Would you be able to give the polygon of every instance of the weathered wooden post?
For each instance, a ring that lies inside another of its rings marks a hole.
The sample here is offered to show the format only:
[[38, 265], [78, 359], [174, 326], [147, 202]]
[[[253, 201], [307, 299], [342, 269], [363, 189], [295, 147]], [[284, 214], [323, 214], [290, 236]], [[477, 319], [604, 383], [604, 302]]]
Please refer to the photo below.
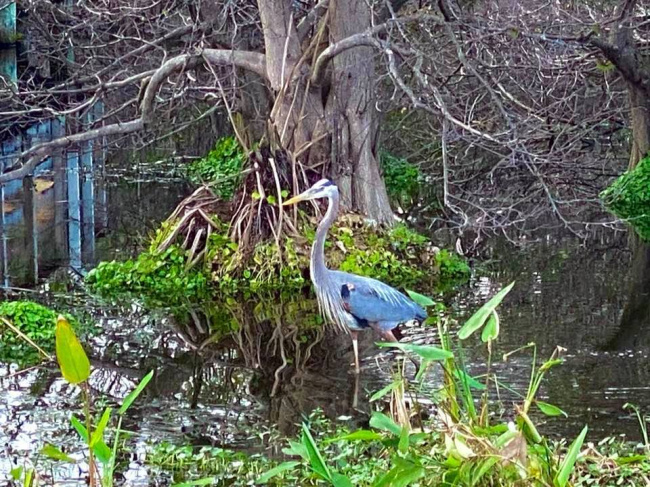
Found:
[[[93, 163], [93, 142], [89, 140], [81, 144], [81, 165], [82, 185], [81, 190], [82, 212], [82, 261], [87, 264], [92, 264], [94, 260], [95, 242], [95, 221]], [[86, 117], [85, 129], [90, 130], [94, 121], [93, 110], [89, 110]]]
[[[67, 209], [66, 170], [66, 164], [65, 153], [63, 149], [59, 148], [53, 151], [52, 156], [52, 165], [54, 184], [53, 188], [55, 205], [54, 212], [54, 235], [56, 251], [59, 258], [63, 258], [67, 256], [68, 247], [67, 236], [66, 213]], [[52, 140], [65, 136], [65, 117], [58, 117], [52, 120]]]
[[38, 284], [38, 232], [36, 223], [35, 192], [34, 180], [33, 175], [28, 175], [23, 180], [23, 211], [25, 227], [24, 244], [29, 261], [25, 278], [28, 283]]
[[68, 179], [67, 183], [68, 195], [68, 222], [69, 252], [70, 266], [77, 270], [81, 270], [81, 218], [80, 195], [79, 168], [79, 155], [77, 151], [68, 151], [67, 156], [67, 175]]
[[0, 184], [0, 248], [2, 261], [1, 265], [2, 279], [2, 283], [3, 287], [9, 287], [8, 255], [7, 242], [7, 230], [5, 214], [5, 189], [4, 184]]

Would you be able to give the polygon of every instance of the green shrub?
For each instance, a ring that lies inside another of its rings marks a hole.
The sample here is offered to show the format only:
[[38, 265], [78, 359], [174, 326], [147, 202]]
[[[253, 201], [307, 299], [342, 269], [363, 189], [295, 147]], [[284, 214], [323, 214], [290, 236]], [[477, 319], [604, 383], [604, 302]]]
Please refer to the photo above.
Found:
[[[29, 301], [13, 301], [0, 303], [0, 317], [6, 319], [39, 346], [47, 352], [54, 351], [56, 318], [59, 314], [55, 311], [37, 303]], [[39, 353], [34, 347], [26, 342], [2, 322], [0, 322], [0, 360], [16, 362], [22, 365], [37, 362], [39, 358]], [[67, 319], [73, 326], [78, 327], [78, 321], [66, 314]]]
[[210, 183], [215, 183], [213, 189], [217, 195], [224, 199], [231, 199], [240, 181], [240, 177], [243, 165], [246, 159], [246, 155], [236, 139], [232, 136], [219, 139], [214, 149], [209, 152], [206, 156], [190, 164], [187, 169], [187, 174], [190, 181], [197, 184]]
[[650, 241], [650, 157], [646, 157], [640, 161], [634, 169], [626, 172], [617, 179], [606, 189], [600, 195], [607, 208], [619, 218], [623, 219], [633, 227], [641, 238], [646, 242]]
[[416, 200], [418, 196], [421, 174], [418, 167], [410, 163], [404, 158], [397, 157], [383, 150], [380, 154], [380, 162], [387, 191], [391, 199], [402, 205], [410, 205]]

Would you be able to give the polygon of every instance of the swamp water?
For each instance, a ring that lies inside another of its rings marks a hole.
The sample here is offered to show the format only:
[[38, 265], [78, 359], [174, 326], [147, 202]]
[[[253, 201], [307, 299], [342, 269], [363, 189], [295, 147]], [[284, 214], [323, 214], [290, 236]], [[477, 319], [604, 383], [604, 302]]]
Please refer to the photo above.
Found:
[[[103, 308], [84, 297], [68, 293], [58, 297], [57, 302], [90, 313], [101, 331], [89, 339], [93, 368], [89, 385], [107, 402], [121, 400], [149, 370], [156, 370], [155, 377], [129, 412], [123, 427], [134, 432], [130, 464], [123, 473], [126, 485], [165, 485], [168, 479], [144, 465], [153, 444], [169, 441], [180, 444], [210, 445], [259, 452], [273, 435], [294, 433], [296, 424], [316, 408], [353, 426], [367, 423], [370, 395], [390, 382], [395, 355], [374, 345], [374, 338], [367, 333], [361, 344], [363, 372], [358, 380], [350, 375], [351, 347], [346, 336], [325, 340], [315, 331], [302, 333], [294, 321], [315, 312], [316, 303], [308, 300], [234, 304], [222, 312], [240, 330], [227, 340], [212, 340], [207, 330], [183, 327], [164, 316], [145, 314], [135, 306], [128, 309]], [[447, 306], [460, 323], [503, 286], [516, 279], [516, 286], [500, 308], [501, 334], [493, 356], [493, 367], [503, 384], [498, 395], [507, 411], [528, 386], [531, 356], [527, 351], [501, 361], [502, 354], [534, 341], [541, 359], [547, 358], [557, 345], [564, 347], [565, 363], [551, 371], [539, 397], [566, 410], [569, 419], [538, 418], [545, 434], [574, 437], [586, 422], [590, 426], [589, 441], [622, 432], [632, 439], [640, 438], [636, 417], [621, 408], [628, 401], [647, 411], [650, 401], [648, 341], [641, 330], [621, 326], [622, 313], [629, 298], [627, 276], [631, 259], [624, 236], [607, 235], [584, 246], [573, 239], [552, 238], [518, 249], [499, 240], [488, 242], [485, 257], [477, 264], [472, 281], [444, 298]], [[80, 444], [69, 425], [70, 414], [79, 410], [78, 390], [64, 382], [56, 369], [38, 368], [13, 376], [16, 366], [0, 363], [0, 481], [8, 480], [9, 471], [26, 457], [33, 458], [46, 441], [68, 447], [73, 458]], [[87, 269], [100, 260], [135, 254], [139, 236], [145, 235], [172, 210], [188, 189], [181, 183], [130, 179], [121, 175], [105, 179], [105, 215], [96, 219], [93, 251], [84, 264]], [[485, 373], [486, 355], [483, 344], [469, 340], [463, 352], [471, 374]], [[85, 475], [77, 466], [61, 465], [54, 472], [56, 479], [67, 479], [67, 485], [79, 485]], [[421, 343], [434, 343], [435, 328], [405, 328], [405, 340]], [[44, 213], [56, 202], [44, 190], [37, 201]], [[40, 262], [40, 269], [54, 268], [62, 259]], [[14, 246], [15, 250], [13, 260], [20, 259], [19, 245]], [[44, 217], [43, 232], [50, 230]]]

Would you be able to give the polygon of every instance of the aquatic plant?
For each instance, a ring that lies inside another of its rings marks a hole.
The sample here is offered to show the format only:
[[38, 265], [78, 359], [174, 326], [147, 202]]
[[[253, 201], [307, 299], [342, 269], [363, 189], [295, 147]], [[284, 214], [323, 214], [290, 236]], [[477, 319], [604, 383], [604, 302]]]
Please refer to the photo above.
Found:
[[645, 157], [632, 169], [626, 172], [617, 179], [607, 188], [599, 194], [607, 208], [619, 218], [625, 221], [634, 228], [643, 241], [650, 242], [650, 157]]
[[219, 139], [214, 148], [206, 156], [191, 163], [187, 167], [187, 176], [190, 181], [197, 184], [207, 184], [211, 186], [216, 194], [223, 199], [228, 200], [232, 197], [241, 179], [241, 172], [246, 158], [246, 154], [235, 137], [230, 136]]
[[[126, 396], [116, 414], [113, 414], [111, 407], [106, 407], [98, 420], [92, 415], [93, 400], [88, 381], [91, 371], [90, 362], [70, 323], [63, 315], [57, 317], [55, 332], [56, 356], [61, 373], [66, 381], [81, 388], [82, 394], [83, 420], [78, 419], [74, 414], [70, 417], [71, 426], [78, 434], [87, 449], [89, 486], [113, 487], [114, 483], [115, 473], [120, 452], [121, 423], [126, 412], [144, 389], [153, 376], [153, 370], [143, 378], [135, 389]], [[34, 460], [26, 460], [26, 464], [12, 469], [12, 475], [15, 480], [22, 480], [24, 487], [38, 485], [39, 476], [38, 467], [39, 463]], [[46, 443], [40, 451], [42, 456], [56, 462], [63, 462], [75, 464], [79, 462], [53, 443]], [[113, 444], [110, 448], [105, 440], [111, 421], [117, 415], [117, 423], [113, 431]], [[101, 474], [96, 462], [102, 465]]]
[[[38, 362], [42, 357], [44, 352], [48, 353], [54, 351], [55, 337], [55, 327], [57, 312], [43, 305], [30, 301], [9, 301], [0, 303], [0, 360], [24, 365]], [[67, 319], [71, 322], [74, 327], [78, 327], [78, 321], [70, 315], [66, 315]]]

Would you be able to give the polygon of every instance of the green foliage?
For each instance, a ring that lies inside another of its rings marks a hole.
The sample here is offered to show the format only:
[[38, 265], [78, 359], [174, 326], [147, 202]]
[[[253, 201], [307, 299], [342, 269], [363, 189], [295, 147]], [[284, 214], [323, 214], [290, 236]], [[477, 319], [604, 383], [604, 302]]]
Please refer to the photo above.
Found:
[[626, 172], [617, 179], [606, 189], [600, 195], [607, 208], [618, 217], [630, 224], [644, 241], [650, 242], [650, 157], [646, 157], [640, 161], [634, 169]]
[[190, 164], [187, 168], [187, 174], [190, 181], [197, 184], [212, 183], [213, 189], [217, 195], [226, 200], [232, 198], [237, 187], [240, 181], [241, 172], [246, 159], [246, 155], [234, 136], [220, 138], [215, 147], [204, 157]]
[[435, 262], [439, 270], [439, 281], [442, 283], [455, 283], [467, 281], [471, 274], [471, 270], [466, 260], [458, 254], [450, 252], [446, 249], [442, 249], [435, 255]]
[[86, 282], [91, 290], [106, 299], [116, 302], [134, 298], [142, 301], [144, 306], [150, 309], [171, 309], [173, 312], [183, 314], [188, 307], [211, 299], [213, 291], [210, 281], [210, 275], [203, 269], [186, 269], [186, 252], [176, 246], [171, 246], [166, 250], [159, 253], [149, 250], [142, 253], [135, 260], [102, 262], [87, 275]]
[[389, 197], [398, 203], [403, 206], [412, 204], [417, 199], [418, 195], [420, 182], [422, 178], [419, 168], [403, 158], [397, 157], [383, 150], [380, 154], [380, 163], [383, 174], [384, 180]]
[[[55, 332], [57, 313], [53, 310], [34, 302], [28, 301], [13, 301], [0, 303], [0, 317], [5, 318], [36, 344], [47, 352], [53, 352], [55, 344]], [[0, 323], [0, 360], [16, 362], [22, 365], [34, 363], [39, 360], [39, 353], [36, 349], [15, 333], [1, 321]], [[79, 324], [72, 316], [65, 315], [75, 328]]]

